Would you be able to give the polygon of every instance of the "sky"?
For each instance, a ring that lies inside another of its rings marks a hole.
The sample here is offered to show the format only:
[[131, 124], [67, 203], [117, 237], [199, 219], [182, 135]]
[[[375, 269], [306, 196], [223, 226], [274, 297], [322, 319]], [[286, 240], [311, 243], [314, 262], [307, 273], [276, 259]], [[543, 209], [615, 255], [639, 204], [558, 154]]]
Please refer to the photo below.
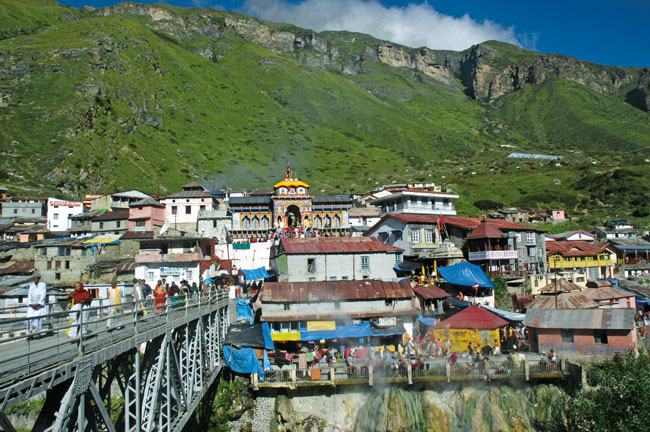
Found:
[[[200, 6], [241, 12], [261, 19], [289, 23], [316, 31], [331, 30], [345, 30], [370, 34], [376, 37], [412, 47], [424, 46], [435, 49], [464, 50], [474, 44], [493, 39], [511, 43], [540, 52], [561, 54], [596, 63], [629, 67], [650, 67], [650, 0], [546, 0], [542, 1], [468, 0], [439, 0], [417, 1], [393, 0], [157, 0], [180, 6]], [[97, 7], [117, 4], [116, 0], [58, 0], [60, 3], [80, 7], [86, 4]], [[140, 0], [139, 3], [153, 3], [153, 0]]]

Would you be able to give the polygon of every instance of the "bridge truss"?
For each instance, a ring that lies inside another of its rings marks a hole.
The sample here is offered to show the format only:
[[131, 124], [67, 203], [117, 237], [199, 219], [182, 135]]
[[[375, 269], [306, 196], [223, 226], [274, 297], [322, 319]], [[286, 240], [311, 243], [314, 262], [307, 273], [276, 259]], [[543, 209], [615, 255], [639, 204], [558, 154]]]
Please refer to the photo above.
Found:
[[[17, 404], [45, 392], [44, 403], [32, 430], [39, 431], [181, 431], [193, 415], [200, 401], [217, 378], [222, 368], [222, 345], [229, 323], [229, 306], [227, 297], [220, 293], [182, 303], [180, 308], [166, 306], [164, 311], [143, 316], [141, 308], [131, 307], [132, 312], [104, 313], [105, 307], [95, 308], [95, 319], [88, 318], [92, 338], [71, 340], [67, 337], [52, 338], [52, 333], [65, 333], [70, 323], [42, 332], [51, 335], [36, 343], [27, 341], [25, 336], [3, 338], [9, 342], [0, 343], [0, 353], [5, 345], [9, 352], [21, 353], [20, 346], [27, 345], [28, 351], [24, 357], [27, 364], [20, 368], [18, 355], [0, 363], [0, 379], [7, 378], [0, 385], [0, 430], [16, 431], [4, 411]], [[52, 322], [61, 323], [62, 318], [61, 313], [48, 316]], [[109, 319], [120, 326], [107, 328], [106, 324]], [[122, 310], [128, 309], [127, 305], [121, 304]]]

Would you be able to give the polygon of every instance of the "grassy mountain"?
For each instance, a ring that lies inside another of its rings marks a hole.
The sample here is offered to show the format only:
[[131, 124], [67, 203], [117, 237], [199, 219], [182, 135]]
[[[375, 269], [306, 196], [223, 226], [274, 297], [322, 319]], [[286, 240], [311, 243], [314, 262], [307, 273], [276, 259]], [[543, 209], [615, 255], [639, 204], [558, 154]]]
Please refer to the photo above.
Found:
[[[567, 57], [536, 53], [492, 40], [460, 52], [408, 48], [351, 32], [314, 32], [289, 25], [265, 22], [239, 14], [207, 9], [125, 3], [112, 8], [77, 10], [44, 0], [0, 0], [0, 32], [0, 140], [1, 146], [0, 181], [19, 193], [23, 189], [71, 196], [86, 191], [137, 188], [154, 193], [172, 191], [191, 179], [236, 188], [268, 187], [283, 174], [287, 160], [317, 192], [361, 191], [390, 182], [429, 181], [445, 184], [462, 195], [458, 207], [464, 213], [479, 214], [472, 202], [487, 197], [507, 205], [564, 207], [589, 220], [607, 216], [647, 218], [650, 177], [650, 117], [639, 102], [646, 96], [646, 71], [589, 64]], [[561, 162], [508, 159], [510, 152], [542, 153], [564, 156]]]

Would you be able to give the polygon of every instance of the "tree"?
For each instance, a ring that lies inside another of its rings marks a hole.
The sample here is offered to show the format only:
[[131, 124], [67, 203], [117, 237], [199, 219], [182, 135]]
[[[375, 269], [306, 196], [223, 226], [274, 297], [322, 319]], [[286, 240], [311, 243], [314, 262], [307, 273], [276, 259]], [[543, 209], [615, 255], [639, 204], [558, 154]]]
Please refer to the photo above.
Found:
[[588, 372], [588, 380], [590, 387], [584, 388], [577, 394], [575, 400], [569, 407], [569, 422], [571, 430], [590, 431], [650, 431], [650, 355], [647, 350], [642, 349], [637, 357], [633, 351], [623, 355], [616, 355], [613, 359], [600, 363], [592, 364]]

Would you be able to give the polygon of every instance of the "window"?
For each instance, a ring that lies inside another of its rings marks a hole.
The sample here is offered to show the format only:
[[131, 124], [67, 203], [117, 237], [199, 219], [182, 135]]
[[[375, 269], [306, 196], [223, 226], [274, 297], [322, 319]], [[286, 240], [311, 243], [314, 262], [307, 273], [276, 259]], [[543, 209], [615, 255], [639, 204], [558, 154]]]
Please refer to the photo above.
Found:
[[35, 209], [33, 209], [31, 210], [32, 214], [35, 214]]
[[361, 269], [364, 270], [369, 270], [369, 256], [362, 256], [361, 259]]
[[64, 264], [64, 268], [66, 269], [70, 269], [70, 261], [65, 261]]
[[333, 276], [328, 279], [331, 281], [336, 281], [337, 279], [337, 277], [335, 276]]
[[269, 226], [269, 220], [267, 216], [264, 216], [262, 219], [262, 228], [266, 230]]
[[116, 221], [116, 228], [120, 228], [121, 224], [121, 221]]
[[255, 230], [259, 229], [259, 218], [256, 216], [255, 216], [252, 221], [253, 225], [253, 229]]
[[607, 332], [606, 330], [594, 330], [594, 337], [595, 343], [600, 344], [606, 344], [608, 343]]
[[86, 256], [87, 252], [88, 251], [84, 248], [85, 249], [81, 249], [80, 254], [82, 256]]
[[573, 330], [571, 329], [561, 329], [561, 335], [562, 343], [574, 343], [574, 337]]
[[217, 221], [215, 220], [213, 220], [212, 223], [213, 228], [216, 228], [217, 226]]
[[58, 213], [54, 213], [53, 216], [53, 220], [57, 220], [59, 219], [59, 215]]
[[284, 304], [283, 307], [284, 305], [284, 310], [286, 310], [286, 311], [290, 310], [290, 304]]
[[419, 243], [420, 241], [420, 233], [419, 229], [416, 229], [412, 231], [412, 242], [415, 243]]
[[333, 221], [334, 219], [334, 227], [340, 227], [340, 217], [337, 215], [335, 215]]
[[41, 250], [40, 255], [43, 256], [47, 256], [47, 248], [43, 247], [45, 248], [41, 248]]
[[349, 277], [347, 276], [343, 276], [342, 275], [341, 280], [349, 280]]
[[104, 228], [104, 224], [105, 223], [101, 222], [99, 224], [99, 229], [103, 229]]
[[155, 274], [153, 271], [148, 271], [147, 274], [147, 280], [152, 281], [154, 280]]
[[308, 258], [307, 261], [307, 272], [310, 273], [314, 273], [316, 270], [316, 262], [315, 258]]
[[526, 249], [528, 249], [528, 256], [531, 257], [535, 257], [536, 255], [536, 249], [533, 245], [533, 247], [530, 246]]
[[58, 256], [70, 256], [71, 248], [69, 247], [58, 247]]
[[61, 261], [55, 261], [55, 267], [56, 269], [60, 269], [61, 267]]
[[136, 221], [136, 226], [139, 227], [143, 227], [145, 226], [145, 222], [143, 220], [140, 220]]
[[402, 260], [402, 254], [398, 253], [396, 254], [395, 255], [395, 265], [397, 265], [401, 264]]
[[526, 243], [529, 244], [534, 244], [535, 242], [535, 233], [533, 232], [526, 232]]
[[336, 310], [337, 309], [340, 309], [341, 307], [340, 302], [335, 302], [334, 306]]
[[201, 205], [200, 208], [201, 211], [205, 211], [206, 210], [206, 206], [205, 205]]
[[47, 269], [50, 270], [52, 269], [52, 261], [47, 261]]
[[56, 280], [60, 280], [61, 278], [61, 274], [59, 273], [55, 273], [55, 278]]
[[426, 231], [425, 229], [425, 242], [428, 243], [433, 243], [433, 230], [431, 230], [427, 229]]
[[171, 213], [172, 215], [176, 215], [177, 213], [177, 206], [172, 206], [171, 209]]
[[248, 230], [250, 227], [250, 219], [246, 216], [245, 216], [242, 221], [242, 228], [246, 230]]
[[14, 214], [17, 214], [18, 212], [17, 208], [16, 210], [15, 208], [13, 211]]
[[185, 214], [191, 214], [191, 206], [185, 206]]
[[309, 277], [308, 280], [309, 282], [313, 282], [317, 279], [314, 277]]

